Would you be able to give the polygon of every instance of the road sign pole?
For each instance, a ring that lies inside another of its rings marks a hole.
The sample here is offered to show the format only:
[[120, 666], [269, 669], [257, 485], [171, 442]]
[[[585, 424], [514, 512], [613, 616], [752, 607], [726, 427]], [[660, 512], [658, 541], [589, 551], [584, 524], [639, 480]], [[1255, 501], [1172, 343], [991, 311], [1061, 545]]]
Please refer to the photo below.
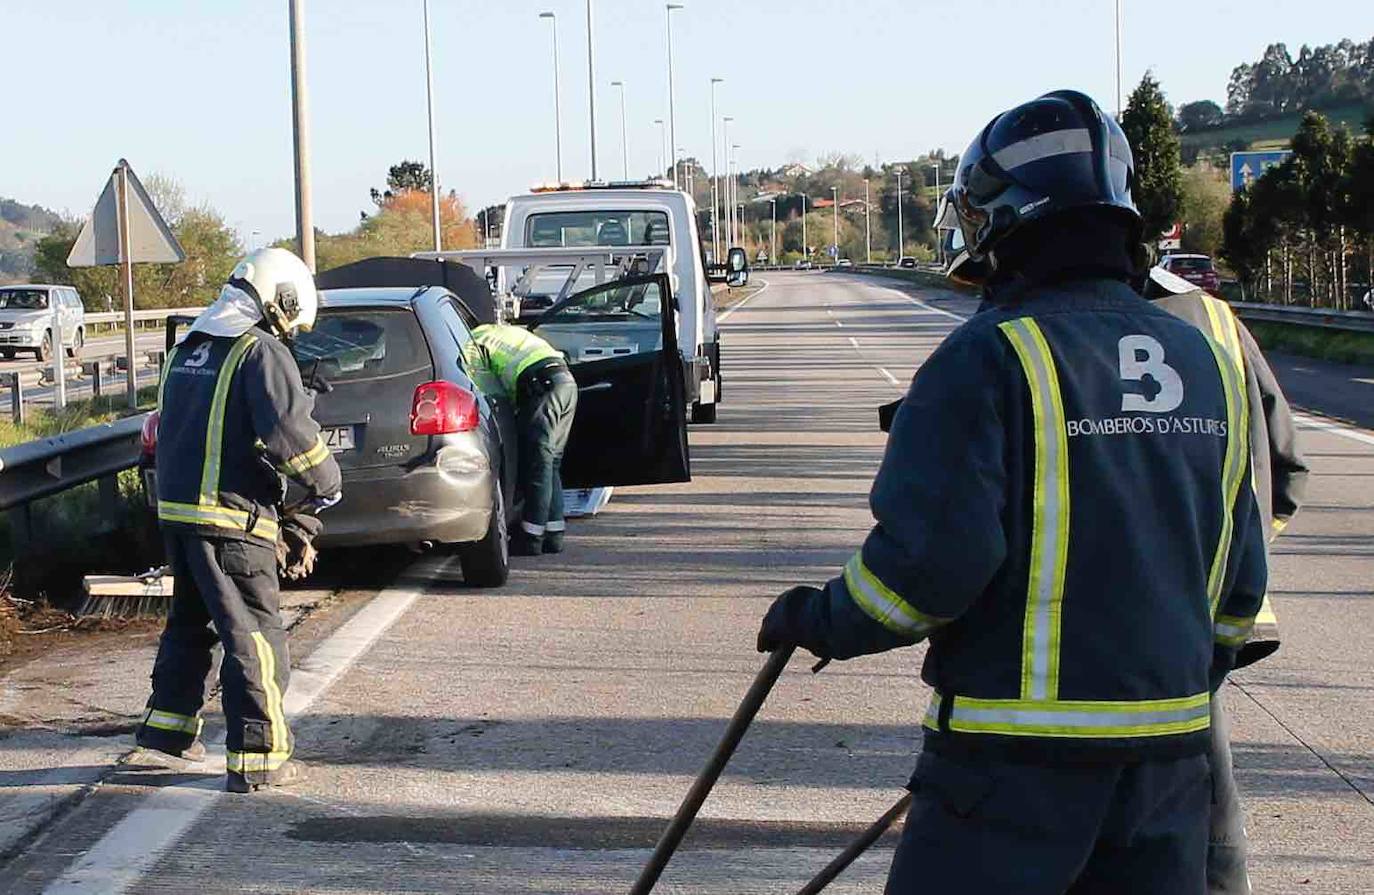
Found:
[[128, 163], [122, 160], [116, 169], [117, 183], [116, 195], [119, 242], [119, 258], [121, 281], [124, 287], [125, 318], [126, 384], [127, 401], [130, 409], [138, 409], [136, 373], [134, 357], [135, 345], [133, 312], [134, 308], [134, 291], [128, 208]]
[[306, 57], [303, 12], [304, 0], [289, 0], [289, 26], [291, 50], [291, 72], [295, 169], [295, 188], [298, 249], [302, 260], [313, 273], [316, 268], [310, 161], [310, 140], [308, 114], [308, 93], [306, 81]]
[[50, 291], [48, 296], [52, 314], [51, 343], [53, 347], [52, 356], [54, 387], [54, 400], [56, 408], [61, 409], [66, 407], [66, 397], [63, 341], [62, 310], [62, 299], [57, 291]]

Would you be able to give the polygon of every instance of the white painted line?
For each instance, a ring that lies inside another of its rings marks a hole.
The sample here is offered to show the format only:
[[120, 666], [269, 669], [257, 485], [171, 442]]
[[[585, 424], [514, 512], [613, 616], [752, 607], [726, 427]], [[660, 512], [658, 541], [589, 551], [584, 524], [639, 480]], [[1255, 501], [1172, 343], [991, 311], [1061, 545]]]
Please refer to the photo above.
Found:
[[849, 337], [849, 341], [854, 349], [859, 352], [860, 348], [858, 341], [855, 337]]
[[1374, 445], [1374, 433], [1359, 429], [1331, 420], [1305, 413], [1295, 412], [1293, 416], [1294, 420], [1304, 428], [1322, 431], [1341, 436], [1354, 441], [1369, 445]]
[[839, 319], [835, 319], [834, 322], [837, 327], [843, 327], [843, 323]]
[[[149, 795], [44, 890], [45, 895], [98, 895], [123, 892], [139, 880], [223, 792], [223, 778], [206, 776], [192, 782], [159, 788]], [[365, 653], [408, 609], [453, 560], [449, 559], [423, 559], [405, 572], [403, 582], [388, 588], [371, 600], [294, 669], [284, 708], [289, 716], [305, 711], [337, 678]], [[220, 752], [211, 758], [207, 770], [223, 771], [224, 755]]]
[[969, 316], [963, 315], [933, 306], [918, 298], [900, 290], [889, 288], [885, 290], [900, 296], [906, 300], [929, 312], [942, 315], [964, 323]]
[[766, 290], [771, 285], [769, 281], [764, 281], [762, 287], [757, 291], [718, 316], [717, 322], [723, 322], [734, 313]]
[[898, 379], [889, 371], [885, 368], [881, 367], [877, 367], [878, 372], [889, 381], [889, 383], [895, 386], [900, 384]]

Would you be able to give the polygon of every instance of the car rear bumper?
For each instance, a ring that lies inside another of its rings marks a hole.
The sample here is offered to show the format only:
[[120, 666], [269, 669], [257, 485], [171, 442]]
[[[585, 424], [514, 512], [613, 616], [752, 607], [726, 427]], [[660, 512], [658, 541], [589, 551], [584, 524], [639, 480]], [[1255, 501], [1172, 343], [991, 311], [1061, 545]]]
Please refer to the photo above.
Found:
[[447, 446], [412, 467], [392, 466], [343, 470], [343, 501], [320, 514], [325, 526], [317, 545], [326, 548], [427, 542], [460, 543], [477, 541], [484, 537], [490, 524], [496, 476], [483, 453], [458, 446]]

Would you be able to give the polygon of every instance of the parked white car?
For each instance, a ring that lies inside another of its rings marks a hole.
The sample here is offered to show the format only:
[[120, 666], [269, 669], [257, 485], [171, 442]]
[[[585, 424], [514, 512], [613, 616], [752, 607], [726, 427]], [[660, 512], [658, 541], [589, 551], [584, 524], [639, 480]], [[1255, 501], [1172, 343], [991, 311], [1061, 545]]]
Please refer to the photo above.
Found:
[[55, 342], [54, 331], [60, 321], [62, 344], [69, 357], [77, 357], [85, 341], [86, 329], [84, 305], [77, 291], [69, 286], [30, 284], [0, 287], [0, 357], [11, 360], [20, 351], [31, 351], [40, 362], [51, 359]]

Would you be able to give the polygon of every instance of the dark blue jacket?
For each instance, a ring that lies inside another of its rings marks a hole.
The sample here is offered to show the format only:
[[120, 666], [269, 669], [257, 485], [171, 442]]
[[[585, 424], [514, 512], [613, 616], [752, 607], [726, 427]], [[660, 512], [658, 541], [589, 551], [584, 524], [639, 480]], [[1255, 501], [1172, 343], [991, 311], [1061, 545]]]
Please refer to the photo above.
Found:
[[989, 749], [1051, 761], [1122, 755], [1163, 756], [1200, 752], [1206, 747], [1210, 695], [1232, 663], [1261, 604], [1266, 582], [1264, 538], [1250, 484], [1245, 383], [1221, 348], [1195, 327], [1146, 302], [1122, 282], [1080, 279], [1030, 291], [1014, 306], [981, 312], [949, 337], [918, 372], [897, 415], [870, 498], [876, 526], [806, 621], [833, 657], [848, 658], [930, 639], [922, 677], [937, 691], [925, 718], [928, 748]]

